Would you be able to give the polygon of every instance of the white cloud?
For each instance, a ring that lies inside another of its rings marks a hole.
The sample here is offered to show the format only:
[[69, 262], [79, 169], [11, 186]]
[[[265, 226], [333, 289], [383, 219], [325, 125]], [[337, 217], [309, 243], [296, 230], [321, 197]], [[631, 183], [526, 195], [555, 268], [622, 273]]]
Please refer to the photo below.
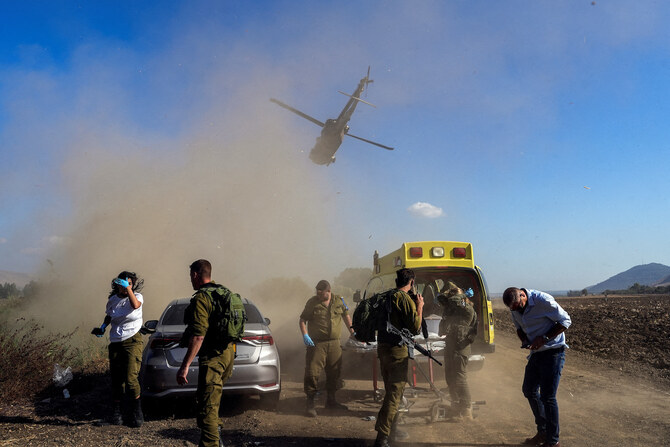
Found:
[[427, 218], [436, 218], [440, 217], [444, 215], [442, 208], [437, 207], [429, 203], [423, 202], [416, 202], [409, 207], [408, 210], [411, 214], [418, 217]]

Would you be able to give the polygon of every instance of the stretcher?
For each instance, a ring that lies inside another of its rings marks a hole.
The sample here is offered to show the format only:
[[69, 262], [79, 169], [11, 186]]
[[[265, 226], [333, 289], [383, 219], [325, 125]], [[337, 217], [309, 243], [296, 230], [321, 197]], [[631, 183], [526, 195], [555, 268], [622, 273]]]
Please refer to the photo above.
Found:
[[[451, 413], [451, 403], [449, 395], [435, 386], [435, 373], [433, 361], [428, 361], [427, 374], [421, 364], [425, 362], [424, 357], [410, 359], [410, 375], [408, 385], [405, 389], [399, 412], [398, 424], [405, 424], [404, 417], [410, 414], [410, 410], [417, 402], [422, 401], [420, 407], [425, 407], [426, 399], [434, 398], [434, 402], [428, 403], [427, 410], [415, 408], [410, 415], [417, 417], [425, 416], [428, 423], [432, 423], [449, 420]], [[382, 403], [384, 396], [384, 391], [380, 383], [379, 363], [376, 350], [376, 343], [368, 344], [350, 340], [344, 348], [350, 351], [365, 354], [364, 358], [371, 362], [371, 371], [373, 398], [375, 402]], [[444, 339], [431, 337], [426, 342], [426, 347], [434, 353], [442, 350], [444, 346]], [[480, 406], [485, 405], [486, 401], [481, 400], [472, 402], [472, 412], [479, 410]], [[429, 388], [425, 389], [419, 386], [419, 375], [428, 382]], [[483, 363], [483, 356], [475, 355], [473, 360]]]

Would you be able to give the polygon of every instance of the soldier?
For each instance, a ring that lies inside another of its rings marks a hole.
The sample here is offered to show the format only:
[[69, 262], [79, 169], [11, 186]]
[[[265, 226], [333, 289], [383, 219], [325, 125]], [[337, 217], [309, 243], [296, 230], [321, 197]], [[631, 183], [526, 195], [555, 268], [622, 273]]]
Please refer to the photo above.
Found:
[[140, 372], [143, 344], [142, 336], [140, 332], [143, 322], [142, 311], [143, 297], [140, 291], [143, 287], [144, 281], [133, 272], [123, 271], [111, 283], [112, 290], [109, 294], [106, 306], [106, 315], [102, 325], [93, 329], [91, 333], [99, 338], [104, 335], [106, 327], [111, 324], [110, 334], [109, 355], [110, 371], [112, 382], [112, 388], [113, 410], [110, 423], [120, 426], [123, 422], [121, 403], [124, 393], [132, 400], [133, 410], [130, 425], [134, 427], [140, 427], [144, 422], [140, 398], [141, 389], [138, 378]]
[[452, 408], [451, 415], [453, 421], [466, 420], [472, 420], [471, 396], [468, 384], [466, 371], [470, 350], [470, 346], [474, 341], [477, 331], [477, 316], [472, 304], [464, 292], [452, 282], [447, 282], [444, 293], [437, 296], [438, 303], [442, 306], [442, 319], [440, 323], [439, 335], [445, 335], [445, 348], [444, 355], [445, 377], [450, 395]]
[[201, 431], [199, 447], [219, 447], [223, 446], [219, 430], [219, 408], [224, 384], [232, 374], [235, 352], [235, 344], [222, 342], [216, 327], [211, 320], [214, 310], [212, 291], [222, 287], [211, 280], [211, 263], [201, 258], [190, 265], [190, 276], [192, 287], [196, 292], [185, 312], [185, 322], [187, 326], [181, 345], [189, 346], [176, 376], [177, 382], [181, 385], [188, 384], [187, 375], [189, 367], [195, 357], [199, 354], [199, 371], [196, 395], [197, 415], [197, 424]]
[[424, 301], [420, 294], [416, 295], [416, 305], [409, 293], [414, 287], [415, 274], [412, 269], [403, 268], [396, 272], [396, 289], [390, 297], [388, 312], [382, 312], [385, 316], [380, 319], [378, 329], [378, 343], [377, 350], [380, 363], [380, 370], [383, 378], [385, 392], [383, 404], [379, 412], [375, 428], [378, 433], [374, 445], [376, 447], [388, 447], [392, 430], [395, 434], [395, 428], [399, 406], [407, 379], [409, 355], [407, 346], [401, 345], [399, 337], [386, 331], [386, 324], [387, 318], [398, 330], [407, 329], [417, 335], [421, 329], [422, 316]]
[[347, 407], [337, 402], [335, 398], [335, 393], [340, 382], [342, 359], [342, 351], [340, 343], [341, 323], [345, 322], [350, 334], [353, 334], [351, 318], [348, 313], [348, 309], [342, 297], [331, 294], [330, 284], [325, 280], [320, 280], [316, 286], [316, 295], [308, 300], [300, 316], [299, 325], [303, 340], [307, 348], [304, 381], [304, 390], [307, 396], [306, 405], [306, 414], [311, 417], [317, 417], [314, 400], [318, 389], [317, 385], [320, 374], [325, 368], [327, 396], [325, 407], [331, 409], [347, 410]]
[[503, 302], [508, 307], [523, 348], [530, 349], [522, 387], [523, 394], [528, 400], [534, 416], [537, 432], [534, 436], [525, 440], [523, 444], [539, 445], [546, 447], [560, 447], [559, 436], [559, 415], [556, 395], [565, 359], [566, 340], [564, 332], [571, 326], [571, 317], [549, 294], [536, 290], [511, 287], [503, 292]]

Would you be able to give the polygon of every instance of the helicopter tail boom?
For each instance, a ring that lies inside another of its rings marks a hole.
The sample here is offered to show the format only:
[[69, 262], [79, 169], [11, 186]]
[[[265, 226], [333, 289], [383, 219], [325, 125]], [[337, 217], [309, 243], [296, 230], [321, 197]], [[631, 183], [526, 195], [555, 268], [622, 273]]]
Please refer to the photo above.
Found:
[[349, 133], [345, 133], [345, 135], [365, 142], [385, 149], [390, 150], [395, 150], [393, 149], [395, 148], [384, 145], [375, 142]]

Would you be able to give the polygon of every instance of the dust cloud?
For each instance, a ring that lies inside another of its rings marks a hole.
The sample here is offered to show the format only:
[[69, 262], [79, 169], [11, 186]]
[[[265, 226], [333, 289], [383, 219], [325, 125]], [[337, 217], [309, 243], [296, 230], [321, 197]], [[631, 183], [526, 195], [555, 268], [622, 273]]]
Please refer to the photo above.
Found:
[[[98, 123], [74, 134], [61, 168], [73, 206], [72, 218], [66, 231], [67, 243], [47, 254], [49, 264], [40, 275], [40, 281], [49, 285], [26, 313], [61, 331], [79, 326], [83, 334], [102, 321], [111, 280], [122, 270], [133, 270], [144, 280], [144, 320], [156, 319], [171, 300], [192, 295], [187, 266], [194, 260], [204, 258], [212, 262], [214, 280], [255, 301], [278, 328], [286, 320], [297, 328], [297, 317], [317, 280], [339, 274], [322, 254], [344, 249], [347, 244], [327, 236], [336, 222], [326, 219], [333, 207], [328, 198], [336, 192], [322, 178], [325, 167], [313, 165], [308, 161], [304, 139], [298, 142], [288, 124], [292, 119], [269, 102], [268, 86], [280, 89], [281, 85], [259, 77], [248, 77], [222, 102], [202, 102], [201, 116], [192, 129], [170, 141], [159, 138], [140, 139], [131, 132]], [[253, 288], [268, 278], [304, 278], [299, 294], [293, 295], [294, 287], [282, 292], [269, 287]]]
[[294, 377], [301, 377], [305, 362], [305, 348], [298, 327], [299, 316], [307, 299], [314, 294], [314, 284], [308, 284], [300, 278], [271, 278], [258, 284], [251, 289], [251, 296], [260, 297], [263, 303], [262, 311], [265, 316], [271, 319], [270, 327], [279, 348], [282, 365], [282, 371]]

